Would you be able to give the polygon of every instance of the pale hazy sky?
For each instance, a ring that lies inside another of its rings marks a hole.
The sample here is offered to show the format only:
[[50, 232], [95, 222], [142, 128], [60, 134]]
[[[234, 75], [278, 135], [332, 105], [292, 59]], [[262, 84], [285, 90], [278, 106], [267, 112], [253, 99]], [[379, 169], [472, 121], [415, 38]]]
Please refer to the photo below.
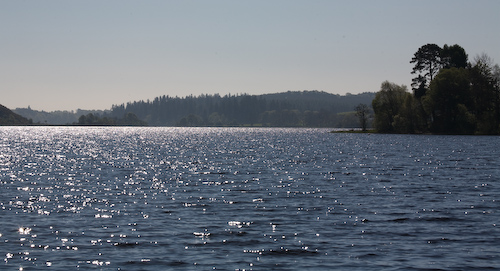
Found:
[[48, 0], [42, 1], [0, 0], [0, 103], [10, 108], [30, 106], [38, 110], [110, 109], [111, 105], [130, 101], [152, 99], [160, 95], [180, 96], [206, 94], [258, 94], [300, 90], [319, 90], [338, 94], [378, 91], [382, 82], [386, 80], [410, 86], [412, 77], [410, 60], [419, 47], [428, 43], [459, 45], [465, 49], [471, 61], [477, 54], [486, 53], [500, 64], [500, 1], [496, 0], [411, 0], [350, 1], [318, 0], [258, 0], [246, 1], [228, 0], [130, 1], [126, 0], [86, 1]]

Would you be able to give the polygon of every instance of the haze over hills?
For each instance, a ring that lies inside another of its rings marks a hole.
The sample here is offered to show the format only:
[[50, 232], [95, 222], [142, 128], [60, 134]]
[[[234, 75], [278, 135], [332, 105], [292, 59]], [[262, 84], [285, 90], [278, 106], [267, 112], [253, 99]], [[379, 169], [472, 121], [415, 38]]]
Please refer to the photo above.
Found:
[[98, 115], [102, 115], [106, 113], [106, 110], [86, 110], [78, 109], [75, 111], [56, 111], [48, 112], [41, 110], [34, 110], [29, 107], [27, 108], [17, 108], [13, 110], [16, 113], [29, 119], [32, 119], [34, 123], [44, 124], [59, 125], [71, 124], [77, 122], [79, 117], [90, 113]]
[[179, 97], [162, 96], [149, 100], [134, 101], [119, 105], [113, 105], [110, 110], [93, 110], [57, 111], [49, 112], [34, 110], [30, 108], [16, 108], [14, 112], [31, 119], [34, 123], [59, 125], [76, 123], [85, 124], [106, 124], [113, 120], [124, 119], [126, 115], [146, 122], [152, 126], [267, 126], [290, 127], [357, 127], [357, 120], [353, 113], [354, 107], [361, 103], [370, 105], [376, 93], [369, 93], [340, 95], [319, 91], [288, 91], [288, 92], [257, 95], [240, 94], [236, 95], [207, 95]]

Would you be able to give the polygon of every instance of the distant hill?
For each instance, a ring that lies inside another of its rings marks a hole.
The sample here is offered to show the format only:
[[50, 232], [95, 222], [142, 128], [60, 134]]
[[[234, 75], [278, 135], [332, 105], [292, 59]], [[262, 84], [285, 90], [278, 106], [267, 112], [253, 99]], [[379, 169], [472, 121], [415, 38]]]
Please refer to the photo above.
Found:
[[26, 125], [31, 123], [31, 121], [24, 117], [20, 115], [15, 113], [6, 107], [2, 105], [0, 105], [0, 125]]
[[333, 94], [322, 91], [289, 91], [283, 93], [265, 94], [259, 96], [269, 101], [275, 101], [284, 103], [298, 110], [318, 110], [322, 109], [331, 110], [332, 112], [339, 113], [353, 111], [354, 107], [361, 103], [371, 106], [371, 101], [375, 98], [375, 93], [369, 92], [358, 94], [349, 94], [343, 95]]
[[370, 92], [358, 94], [337, 95], [321, 91], [288, 91], [288, 92], [257, 95], [242, 94], [220, 96], [219, 94], [181, 97], [162, 96], [146, 101], [135, 101], [119, 105], [113, 105], [111, 110], [95, 110], [57, 111], [49, 112], [34, 110], [30, 108], [15, 108], [14, 112], [33, 121], [33, 123], [58, 125], [73, 124], [86, 124], [88, 119], [105, 120], [98, 125], [113, 122], [109, 125], [121, 125], [125, 116], [137, 116], [133, 123], [142, 125], [146, 123], [152, 126], [258, 126], [281, 127], [327, 127], [350, 128], [359, 127], [358, 120], [353, 111], [358, 104], [365, 104], [370, 107], [375, 94]]
[[375, 96], [375, 93], [350, 94], [342, 96], [321, 91], [287, 91], [289, 92], [259, 95], [229, 95], [221, 96], [217, 94], [213, 95], [188, 96], [183, 98], [166, 96], [157, 97], [152, 100], [130, 102], [126, 104], [114, 105], [107, 117], [120, 117], [128, 113], [133, 113], [141, 120], [145, 121], [154, 126], [256, 126], [291, 127], [358, 127], [357, 119], [354, 115], [354, 108], [361, 103], [371, 106], [371, 102]]
[[34, 110], [29, 107], [27, 108], [17, 108], [13, 110], [16, 113], [27, 118], [32, 120], [35, 123], [44, 124], [59, 125], [72, 124], [78, 122], [80, 116], [84, 115], [91, 114], [98, 116], [105, 114], [108, 111], [100, 110], [83, 110], [79, 109], [75, 111], [56, 111], [48, 112], [44, 111]]

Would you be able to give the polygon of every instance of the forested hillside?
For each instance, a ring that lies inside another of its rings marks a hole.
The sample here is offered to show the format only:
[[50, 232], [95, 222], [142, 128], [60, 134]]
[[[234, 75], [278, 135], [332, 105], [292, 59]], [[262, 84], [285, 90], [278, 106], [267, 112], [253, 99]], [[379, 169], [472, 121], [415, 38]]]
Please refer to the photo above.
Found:
[[13, 112], [9, 109], [2, 105], [0, 105], [0, 125], [23, 125], [30, 124], [32, 120], [28, 120], [28, 119], [17, 114]]
[[358, 121], [353, 110], [360, 103], [370, 105], [376, 93], [365, 93], [354, 95], [350, 94], [343, 96], [317, 91], [302, 91], [290, 92], [259, 95], [212, 95], [188, 96], [183, 98], [166, 96], [158, 97], [151, 101], [138, 101], [120, 105], [114, 105], [107, 117], [120, 117], [127, 113], [134, 113], [140, 119], [145, 121], [154, 126], [262, 126], [285, 127], [359, 127]]

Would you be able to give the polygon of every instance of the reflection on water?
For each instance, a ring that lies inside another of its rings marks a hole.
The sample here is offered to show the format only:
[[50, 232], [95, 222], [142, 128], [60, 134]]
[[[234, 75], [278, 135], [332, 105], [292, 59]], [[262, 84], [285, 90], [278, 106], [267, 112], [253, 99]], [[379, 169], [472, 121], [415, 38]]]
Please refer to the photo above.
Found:
[[386, 270], [421, 270], [498, 269], [499, 216], [500, 137], [333, 134], [323, 129], [191, 128], [28, 127], [2, 127], [0, 133], [0, 249], [4, 260], [0, 269], [51, 270], [95, 269], [110, 270], [214, 269], [225, 270], [329, 270], [333, 269]]

